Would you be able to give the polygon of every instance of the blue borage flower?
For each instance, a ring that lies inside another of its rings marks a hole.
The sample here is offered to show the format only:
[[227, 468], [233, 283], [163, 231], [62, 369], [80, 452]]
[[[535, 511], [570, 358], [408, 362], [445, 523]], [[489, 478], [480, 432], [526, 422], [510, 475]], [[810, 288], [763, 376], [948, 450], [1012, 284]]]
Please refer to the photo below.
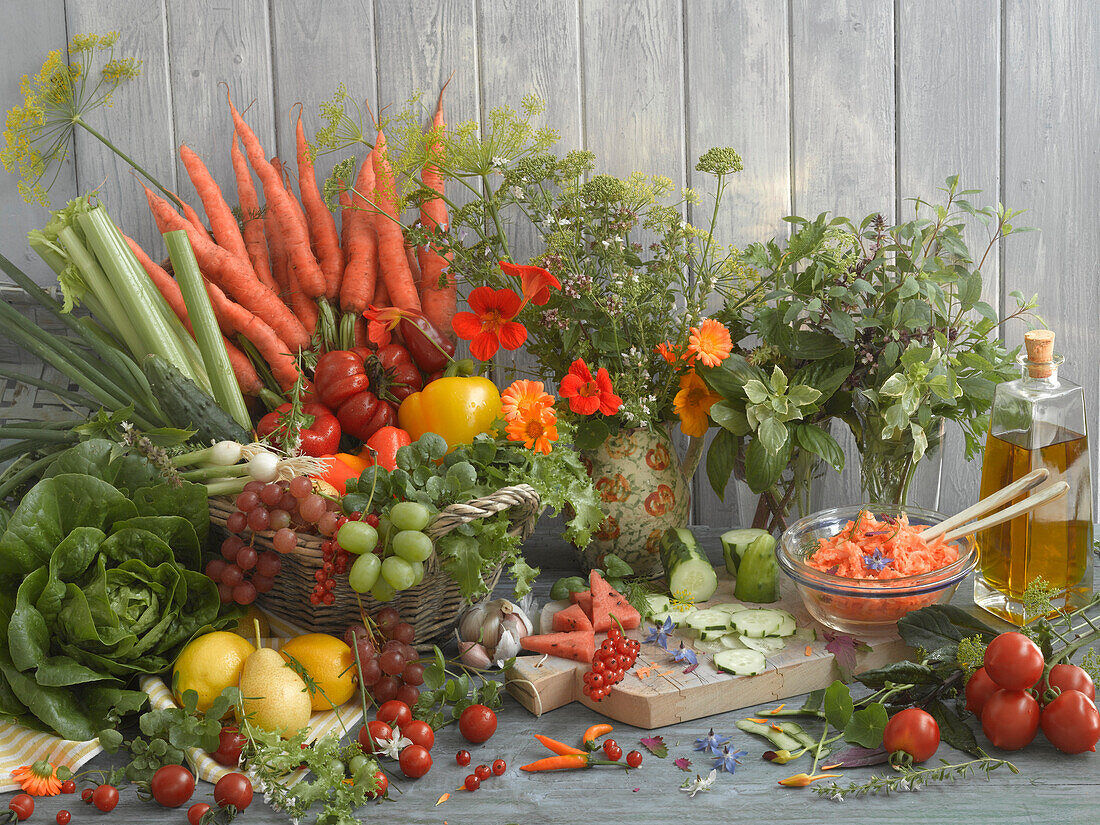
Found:
[[892, 557], [884, 557], [880, 548], [876, 548], [873, 554], [862, 556], [864, 566], [868, 569], [874, 571], [880, 571], [893, 564], [894, 560]]
[[714, 768], [723, 771], [733, 774], [740, 763], [741, 758], [747, 756], [747, 752], [742, 750], [732, 751], [727, 745], [718, 756], [714, 759]]
[[672, 653], [673, 661], [684, 663], [694, 666], [698, 666], [698, 658], [694, 650], [687, 647], [681, 641], [679, 649]]
[[666, 650], [668, 649], [667, 640], [675, 628], [670, 616], [666, 618], [662, 625], [649, 628], [647, 637], [644, 643], [650, 643], [657, 644]]
[[712, 727], [709, 732], [705, 737], [697, 738], [694, 745], [694, 750], [718, 755], [723, 747], [731, 741], [729, 737], [723, 736], [715, 733]]

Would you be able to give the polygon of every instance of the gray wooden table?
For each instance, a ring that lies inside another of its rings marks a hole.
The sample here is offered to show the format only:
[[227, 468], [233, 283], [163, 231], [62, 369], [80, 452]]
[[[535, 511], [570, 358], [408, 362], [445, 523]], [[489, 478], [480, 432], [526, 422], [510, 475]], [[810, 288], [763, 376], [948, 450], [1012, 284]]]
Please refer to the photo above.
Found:
[[[439, 732], [432, 752], [435, 763], [429, 774], [417, 781], [392, 781], [390, 793], [394, 801], [369, 805], [358, 812], [361, 821], [438, 825], [518, 823], [664, 823], [679, 820], [702, 823], [770, 821], [809, 823], [867, 822], [875, 819], [896, 823], [973, 822], [1027, 823], [1042, 822], [1072, 823], [1096, 821], [1092, 811], [1100, 796], [1097, 754], [1065, 756], [1040, 737], [1024, 751], [1007, 756], [1020, 768], [1019, 776], [1002, 769], [986, 780], [977, 778], [886, 797], [829, 801], [805, 789], [782, 788], [776, 780], [810, 768], [806, 758], [782, 767], [760, 759], [766, 744], [735, 729], [736, 720], [754, 714], [751, 708], [647, 732], [616, 723], [613, 735], [625, 751], [641, 748], [640, 737], [661, 734], [670, 749], [667, 759], [647, 755], [640, 770], [628, 772], [607, 768], [557, 773], [523, 774], [518, 766], [549, 754], [533, 737], [534, 732], [575, 744], [587, 726], [603, 718], [577, 703], [536, 718], [506, 695], [496, 735], [482, 746], [469, 746], [452, 726]], [[712, 789], [692, 798], [677, 789], [686, 778], [710, 772], [711, 762], [693, 749], [693, 741], [712, 727], [748, 753], [734, 775], [720, 773]], [[535, 588], [543, 598], [554, 580], [573, 571], [568, 547], [540, 533], [530, 543], [528, 555], [545, 569]], [[137, 799], [132, 789], [126, 789], [111, 822], [185, 823], [185, 809], [167, 810]], [[455, 792], [470, 769], [456, 766], [453, 755], [464, 746], [472, 752], [475, 765], [504, 757], [508, 772], [485, 782], [477, 793]], [[74, 823], [100, 820], [101, 814], [85, 807], [75, 795], [39, 800], [34, 821], [49, 823], [63, 806], [72, 812]], [[257, 800], [237, 821], [259, 824], [289, 821]], [[879, 767], [844, 771], [843, 783], [868, 780]], [[709, 551], [718, 552], [717, 531], [700, 528], [696, 532]], [[936, 756], [955, 762], [969, 758], [943, 744]], [[210, 801], [211, 786], [201, 782], [193, 801]], [[675, 758], [688, 757], [692, 763], [690, 775], [672, 765]], [[971, 600], [968, 581], [960, 589], [956, 600], [963, 605]], [[88, 766], [110, 765], [110, 759], [99, 757]], [[450, 799], [436, 807], [436, 799], [450, 791]]]

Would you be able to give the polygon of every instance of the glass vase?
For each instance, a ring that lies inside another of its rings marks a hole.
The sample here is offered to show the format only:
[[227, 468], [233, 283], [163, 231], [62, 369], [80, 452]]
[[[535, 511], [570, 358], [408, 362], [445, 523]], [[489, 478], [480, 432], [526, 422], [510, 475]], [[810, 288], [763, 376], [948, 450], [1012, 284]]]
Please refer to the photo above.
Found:
[[927, 434], [928, 442], [924, 455], [919, 461], [914, 459], [914, 441], [910, 431], [906, 429], [900, 437], [893, 439], [881, 438], [881, 429], [877, 430], [860, 445], [860, 480], [861, 500], [866, 503], [898, 505], [907, 505], [911, 486], [919, 463], [937, 452], [942, 441], [944, 429], [943, 423], [941, 419], [931, 426]]

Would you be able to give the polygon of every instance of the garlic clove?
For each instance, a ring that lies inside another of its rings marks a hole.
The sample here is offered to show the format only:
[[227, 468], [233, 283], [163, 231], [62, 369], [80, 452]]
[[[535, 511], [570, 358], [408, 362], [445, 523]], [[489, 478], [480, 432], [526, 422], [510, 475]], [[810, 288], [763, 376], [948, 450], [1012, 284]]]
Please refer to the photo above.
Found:
[[485, 669], [491, 666], [492, 661], [488, 652], [481, 643], [464, 641], [459, 643], [460, 658], [464, 665], [478, 669]]
[[519, 635], [511, 628], [505, 627], [500, 634], [500, 638], [492, 656], [493, 660], [499, 665], [503, 662], [519, 654], [521, 648]]
[[460, 617], [458, 627], [458, 633], [460, 641], [473, 642], [481, 641], [482, 631], [482, 625], [486, 611], [486, 604], [482, 602], [465, 609]]

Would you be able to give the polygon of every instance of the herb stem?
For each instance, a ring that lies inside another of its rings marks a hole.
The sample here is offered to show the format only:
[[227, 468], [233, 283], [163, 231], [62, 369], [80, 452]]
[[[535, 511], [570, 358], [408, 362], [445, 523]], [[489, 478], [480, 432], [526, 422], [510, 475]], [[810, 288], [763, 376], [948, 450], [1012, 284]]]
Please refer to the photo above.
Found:
[[183, 210], [183, 205], [177, 196], [165, 187], [152, 175], [129, 156], [116, 147], [107, 137], [86, 123], [79, 114], [71, 118], [71, 123], [82, 128], [101, 142], [152, 184], [176, 205], [179, 209]]

